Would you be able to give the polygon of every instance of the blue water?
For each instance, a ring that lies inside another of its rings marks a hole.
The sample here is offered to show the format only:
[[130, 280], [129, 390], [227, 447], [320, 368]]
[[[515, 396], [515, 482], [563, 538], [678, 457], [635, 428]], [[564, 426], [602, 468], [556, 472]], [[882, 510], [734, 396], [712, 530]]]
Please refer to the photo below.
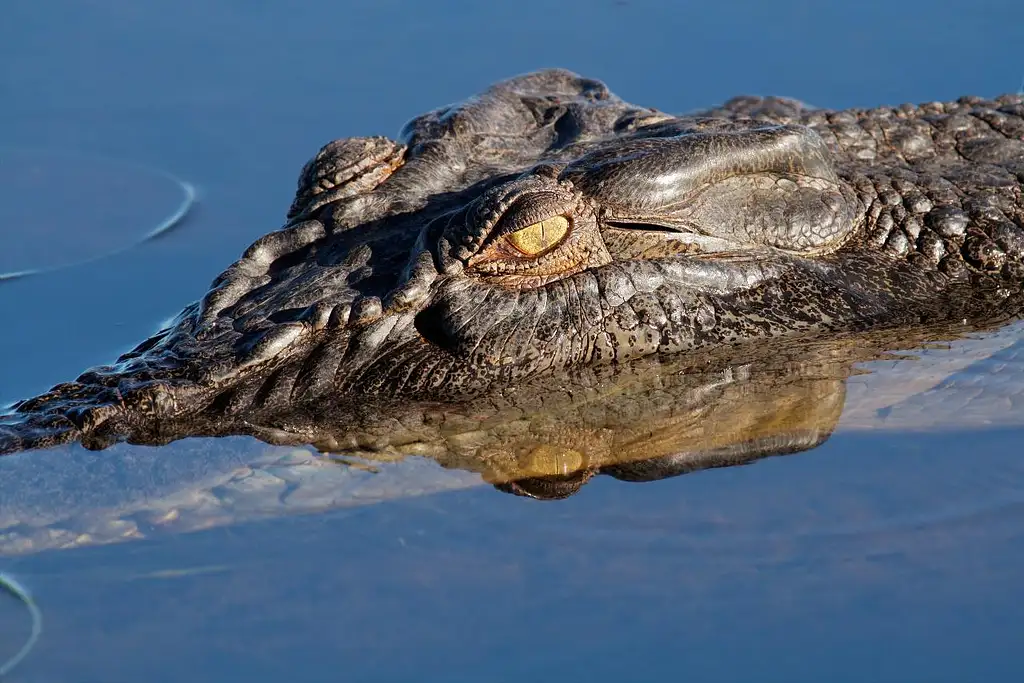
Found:
[[[279, 519], [120, 545], [0, 559], [37, 596], [47, 620], [43, 639], [12, 681], [216, 681], [690, 680], [705, 681], [1015, 681], [1024, 678], [1021, 566], [1024, 562], [1024, 476], [1018, 466], [1021, 429], [945, 434], [838, 434], [814, 452], [644, 485], [598, 480], [569, 501], [545, 504], [514, 498], [483, 487], [327, 514]], [[48, 150], [157, 167], [198, 186], [201, 204], [176, 231], [105, 259], [0, 283], [0, 404], [44, 390], [128, 349], [194, 298], [255, 238], [280, 225], [302, 163], [325, 141], [347, 135], [394, 134], [408, 117], [473, 93], [494, 80], [540, 67], [563, 66], [606, 81], [622, 98], [669, 111], [688, 111], [741, 93], [786, 94], [824, 107], [871, 106], [1017, 91], [1024, 83], [1024, 5], [1018, 2], [675, 2], [591, 0], [486, 2], [128, 2], [89, 2], [7, 3], [0, 22], [0, 148]], [[88, 229], [110, 240], [114, 226], [79, 221], [82, 192], [65, 204], [59, 183], [38, 209], [62, 218], [70, 242]], [[0, 597], [0, 659], [16, 650], [25, 625], [17, 604]], [[32, 238], [32, 223], [0, 225], [0, 250]], [[94, 209], [148, 195], [96, 194]], [[210, 571], [152, 579], [152, 572], [199, 566]], [[152, 226], [139, 225], [110, 250], [132, 244]], [[0, 204], [25, 201], [0, 187]], [[947, 491], [963, 499], [950, 509]]]

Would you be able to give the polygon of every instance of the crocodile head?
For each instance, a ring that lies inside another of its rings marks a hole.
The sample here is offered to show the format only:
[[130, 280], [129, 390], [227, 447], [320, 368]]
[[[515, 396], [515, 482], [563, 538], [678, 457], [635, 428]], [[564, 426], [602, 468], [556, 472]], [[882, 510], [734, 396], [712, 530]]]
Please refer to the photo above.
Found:
[[[476, 99], [424, 115], [407, 125], [397, 143], [383, 138], [350, 138], [330, 143], [304, 168], [287, 227], [260, 240], [216, 282], [206, 300], [178, 326], [195, 340], [193, 366], [211, 369], [210, 349], [220, 347], [218, 383], [258, 374], [264, 396], [317, 397], [328, 393], [438, 396], [473, 392], [543, 373], [810, 327], [849, 316], [851, 304], [867, 308], [875, 301], [849, 302], [831, 292], [837, 284], [819, 257], [835, 252], [854, 232], [863, 207], [836, 174], [830, 153], [817, 133], [803, 126], [673, 117], [622, 103], [598, 83], [563, 72], [543, 72], [499, 84]], [[785, 280], [785, 291], [768, 286]]]
[[775, 100], [788, 116], [715, 115], [676, 117], [624, 103], [598, 82], [553, 69], [503, 81], [470, 100], [425, 114], [408, 123], [396, 142], [386, 138], [348, 138], [329, 143], [304, 167], [285, 228], [261, 238], [213, 282], [209, 293], [163, 330], [117, 361], [16, 407], [51, 431], [62, 426], [97, 447], [127, 435], [171, 433], [166, 426], [199, 414], [266, 419], [286, 408], [342, 400], [466, 397], [545, 375], [563, 383], [573, 369], [750, 340], [912, 322], [949, 315], [951, 297], [941, 302], [935, 291], [958, 279], [869, 243], [868, 233], [881, 223], [867, 183], [843, 165], [852, 158], [810, 126], [794, 123], [802, 108], [791, 101]]

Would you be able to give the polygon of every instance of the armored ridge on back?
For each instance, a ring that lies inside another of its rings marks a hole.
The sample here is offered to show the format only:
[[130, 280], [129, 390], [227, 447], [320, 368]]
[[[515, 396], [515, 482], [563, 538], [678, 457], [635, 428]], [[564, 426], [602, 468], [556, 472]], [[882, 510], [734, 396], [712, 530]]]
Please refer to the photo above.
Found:
[[111, 365], [95, 368], [41, 396], [17, 403], [0, 421], [0, 454], [79, 440], [97, 449], [119, 440], [156, 444], [195, 434], [246, 432], [245, 425], [285, 426], [297, 406], [376, 399], [461, 400], [548, 376], [555, 386], [579, 368], [745, 342], [956, 320], [997, 322], [1019, 316], [1024, 295], [1024, 98], [1017, 95], [871, 110], [817, 111], [786, 99], [746, 97], [700, 114], [676, 117], [619, 101], [602, 83], [553, 69], [503, 81], [470, 100], [417, 117], [398, 138], [347, 138], [327, 144], [303, 170], [286, 227], [257, 241], [169, 326]]

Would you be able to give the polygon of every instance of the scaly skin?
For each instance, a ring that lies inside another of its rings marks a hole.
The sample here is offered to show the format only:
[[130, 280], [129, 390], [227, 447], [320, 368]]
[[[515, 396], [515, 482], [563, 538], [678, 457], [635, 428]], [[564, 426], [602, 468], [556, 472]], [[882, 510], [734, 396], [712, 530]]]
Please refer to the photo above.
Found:
[[200, 423], [275, 425], [302, 406], [378, 400], [464, 400], [526, 381], [563, 383], [578, 369], [758, 340], [827, 336], [839, 332], [910, 326], [947, 320], [998, 321], [1019, 315], [1024, 277], [1024, 98], [1016, 96], [870, 110], [822, 111], [779, 98], [740, 98], [703, 114], [677, 117], [623, 103], [600, 83], [563, 71], [544, 71], [501, 82], [475, 98], [420, 116], [406, 126], [397, 142], [382, 138], [351, 138], [328, 144], [304, 169], [286, 227], [257, 241], [215, 281], [204, 299], [186, 308], [173, 324], [116, 361], [18, 405], [0, 420], [0, 454], [80, 439], [93, 449], [118, 441], [161, 442], [188, 435]]

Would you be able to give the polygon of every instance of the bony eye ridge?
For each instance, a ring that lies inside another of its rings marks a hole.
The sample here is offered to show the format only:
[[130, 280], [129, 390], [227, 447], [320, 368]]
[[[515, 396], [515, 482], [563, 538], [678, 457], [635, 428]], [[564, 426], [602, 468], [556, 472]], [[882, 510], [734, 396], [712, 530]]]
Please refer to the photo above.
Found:
[[566, 216], [556, 215], [505, 235], [506, 241], [519, 252], [526, 256], [533, 257], [538, 256], [552, 249], [562, 242], [569, 233], [570, 223]]

